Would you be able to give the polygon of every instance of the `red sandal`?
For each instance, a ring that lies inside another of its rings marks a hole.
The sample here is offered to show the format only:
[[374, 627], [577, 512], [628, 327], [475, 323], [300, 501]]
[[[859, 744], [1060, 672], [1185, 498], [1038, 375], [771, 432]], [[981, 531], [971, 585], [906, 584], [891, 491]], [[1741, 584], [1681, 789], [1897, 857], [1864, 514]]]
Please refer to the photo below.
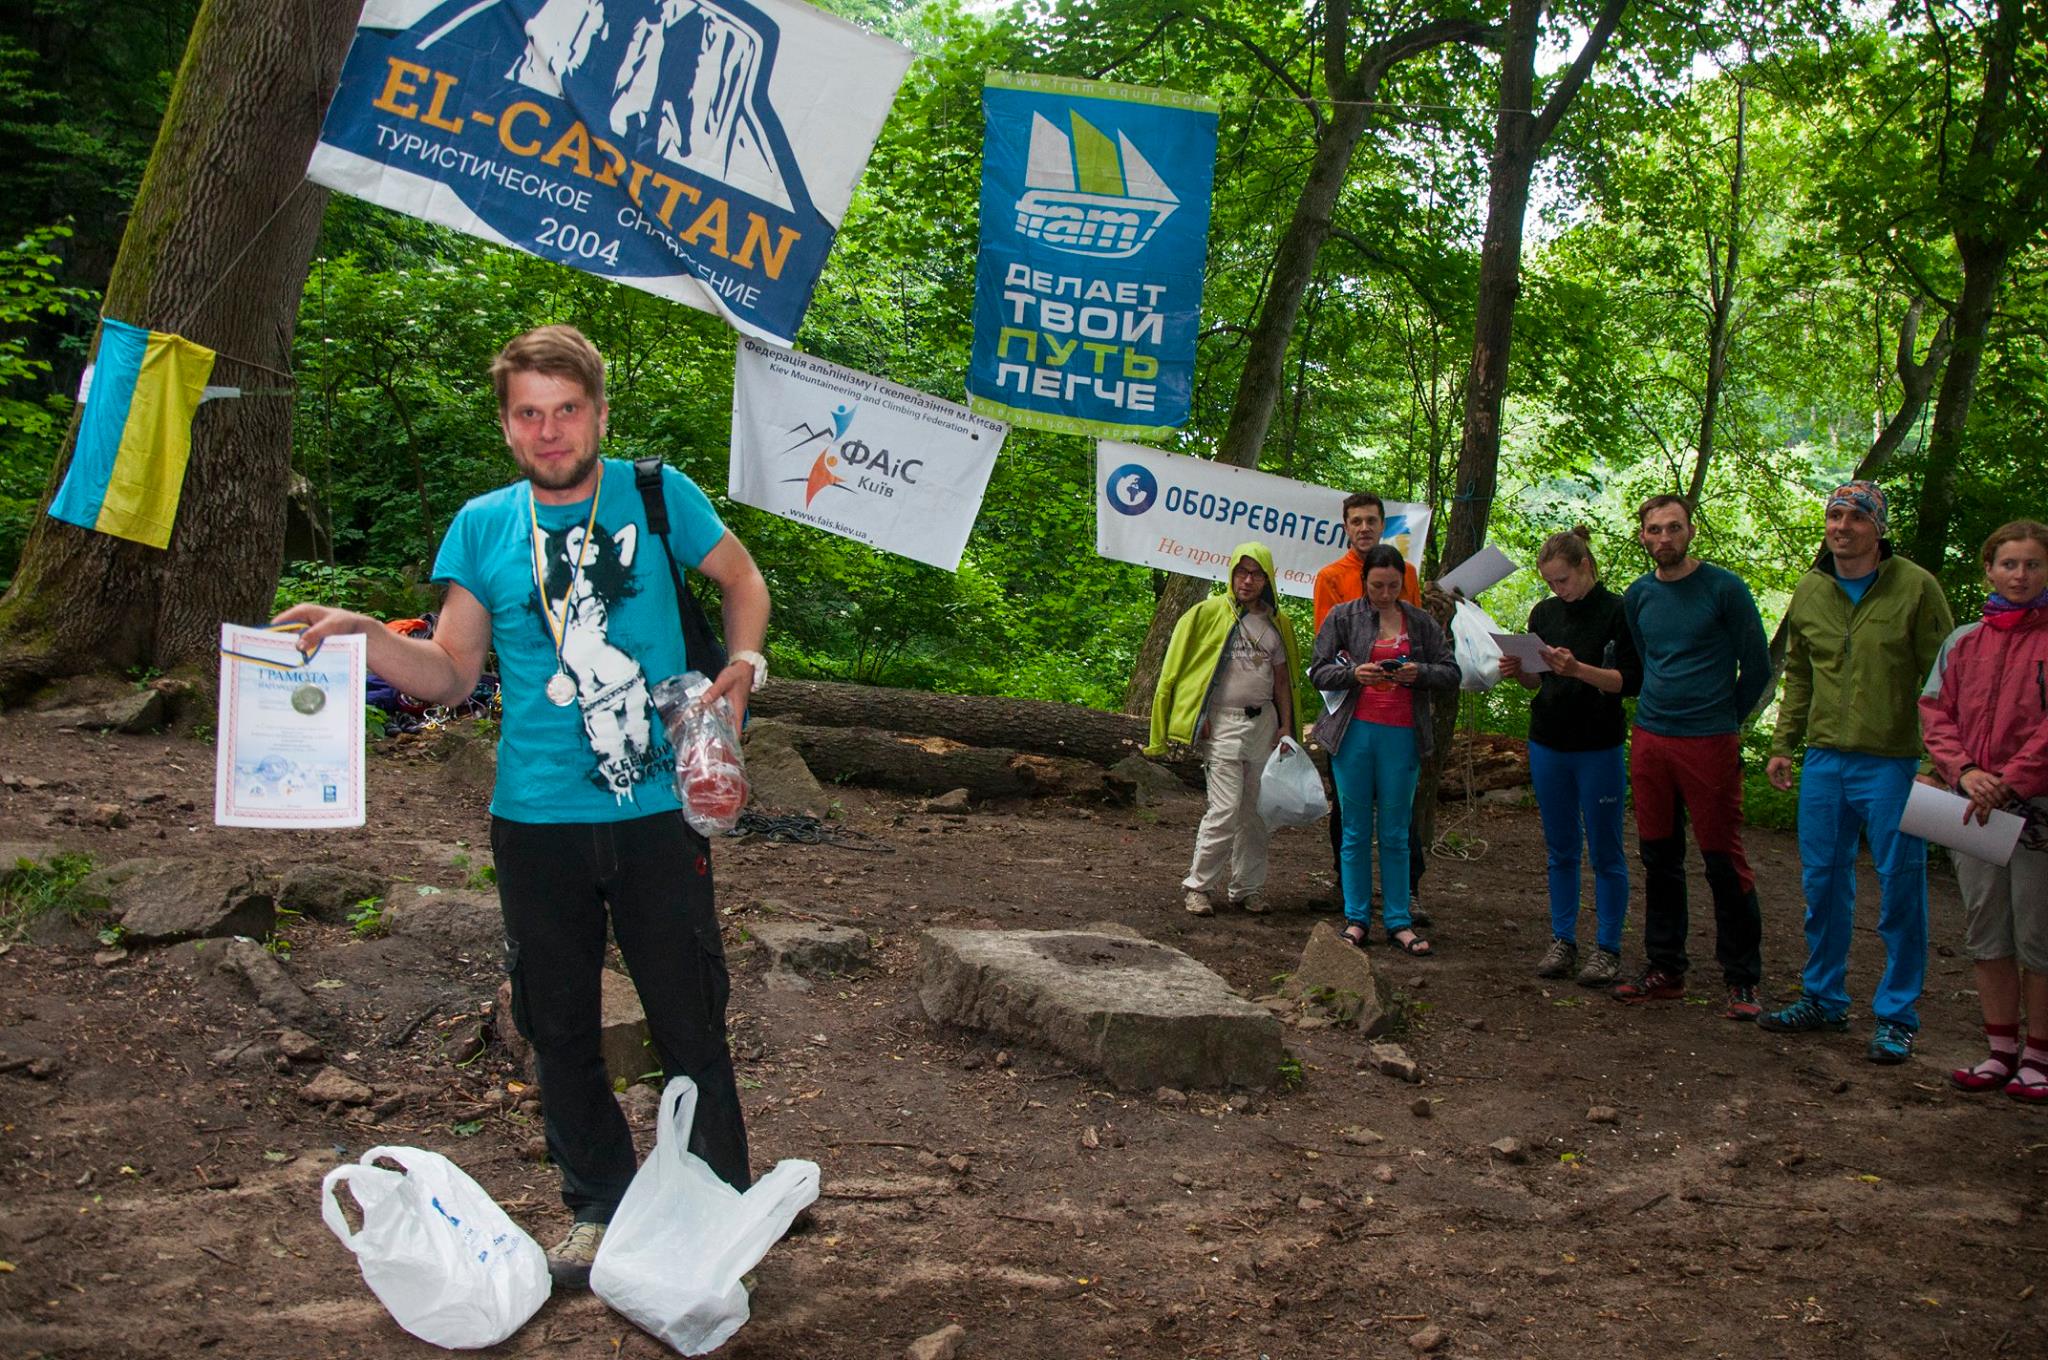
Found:
[[1962, 1091], [1979, 1093], [2007, 1087], [2013, 1076], [2018, 1057], [2017, 1051], [2010, 1055], [1994, 1052], [1972, 1067], [1953, 1069], [1950, 1074], [1951, 1083]]

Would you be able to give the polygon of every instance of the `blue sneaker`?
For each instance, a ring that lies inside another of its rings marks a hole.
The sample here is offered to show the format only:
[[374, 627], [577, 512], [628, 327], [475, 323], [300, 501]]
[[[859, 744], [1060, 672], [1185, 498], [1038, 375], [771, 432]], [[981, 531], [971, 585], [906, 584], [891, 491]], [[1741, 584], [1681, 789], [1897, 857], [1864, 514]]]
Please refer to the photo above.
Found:
[[1882, 1065], [1895, 1065], [1904, 1063], [1910, 1058], [1916, 1031], [1896, 1022], [1879, 1020], [1866, 1049], [1867, 1061]]
[[1810, 997], [1802, 996], [1799, 1000], [1776, 1012], [1765, 1012], [1757, 1017], [1756, 1024], [1765, 1031], [1783, 1033], [1804, 1033], [1824, 1030], [1838, 1033], [1847, 1031], [1848, 1021], [1846, 1014], [1831, 1014], [1823, 1009], [1819, 1003]]

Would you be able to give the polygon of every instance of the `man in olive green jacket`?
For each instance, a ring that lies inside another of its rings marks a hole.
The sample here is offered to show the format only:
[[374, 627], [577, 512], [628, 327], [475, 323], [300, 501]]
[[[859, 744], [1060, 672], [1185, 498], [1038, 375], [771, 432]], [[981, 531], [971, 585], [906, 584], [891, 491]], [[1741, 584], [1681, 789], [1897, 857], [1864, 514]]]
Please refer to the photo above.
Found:
[[1196, 916], [1213, 914], [1213, 895], [1229, 869], [1230, 900], [1251, 912], [1263, 912], [1269, 830], [1256, 811], [1264, 762], [1283, 736], [1294, 735], [1294, 690], [1301, 671], [1293, 624], [1278, 607], [1271, 552], [1261, 544], [1249, 541], [1232, 549], [1229, 585], [1183, 615], [1172, 634], [1154, 695], [1147, 755], [1164, 754], [1170, 741], [1197, 746], [1205, 761], [1207, 805], [1197, 836], [1192, 865], [1183, 884], [1185, 909]]
[[1798, 827], [1809, 951], [1800, 1001], [1758, 1018], [1759, 1027], [1776, 1033], [1847, 1029], [1846, 965], [1852, 931], [1859, 832], [1867, 836], [1882, 888], [1878, 929], [1887, 951], [1886, 968], [1871, 1001], [1876, 1025], [1865, 1055], [1875, 1063], [1903, 1063], [1912, 1050], [1927, 950], [1926, 850], [1923, 840], [1900, 833], [1899, 824], [1922, 751], [1917, 705], [1919, 689], [1954, 621], [1936, 578], [1893, 552], [1885, 539], [1886, 503], [1876, 483], [1856, 480], [1833, 491], [1826, 504], [1826, 547], [1796, 587], [1785, 618], [1788, 644], [1768, 777], [1781, 790], [1792, 787], [1794, 754], [1805, 748], [1799, 778]]

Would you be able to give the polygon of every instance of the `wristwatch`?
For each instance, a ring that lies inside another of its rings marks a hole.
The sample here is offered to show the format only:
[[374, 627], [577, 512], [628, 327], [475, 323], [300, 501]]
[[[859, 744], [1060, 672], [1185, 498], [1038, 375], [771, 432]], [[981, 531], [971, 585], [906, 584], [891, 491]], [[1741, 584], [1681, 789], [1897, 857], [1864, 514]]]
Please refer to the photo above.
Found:
[[749, 665], [754, 673], [751, 689], [757, 691], [766, 686], [768, 675], [768, 667], [765, 657], [757, 650], [744, 650], [731, 653], [729, 659], [733, 662], [743, 662]]

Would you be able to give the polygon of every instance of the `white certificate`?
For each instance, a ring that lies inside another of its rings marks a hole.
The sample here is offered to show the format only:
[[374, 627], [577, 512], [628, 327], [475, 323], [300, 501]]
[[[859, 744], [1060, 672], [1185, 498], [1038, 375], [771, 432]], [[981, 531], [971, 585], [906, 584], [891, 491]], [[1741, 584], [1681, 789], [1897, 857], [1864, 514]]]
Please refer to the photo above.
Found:
[[311, 660], [300, 656], [296, 633], [222, 624], [221, 637], [215, 819], [217, 825], [289, 828], [354, 827], [364, 826], [365, 712], [365, 639], [357, 634], [328, 638]]
[[1490, 634], [1504, 655], [1517, 657], [1522, 663], [1524, 674], [1536, 674], [1547, 673], [1552, 669], [1542, 656], [1542, 649], [1548, 645], [1536, 634], [1507, 634], [1498, 632]]
[[1518, 565], [1497, 547], [1487, 545], [1440, 578], [1438, 584], [1446, 592], [1474, 601], [1480, 593], [1521, 569]]
[[1991, 812], [1987, 823], [1980, 826], [1974, 815], [1964, 817], [1972, 802], [1952, 792], [1915, 781], [1901, 817], [1900, 831], [2000, 866], [2008, 865], [2025, 823], [2020, 816], [2001, 810]]

